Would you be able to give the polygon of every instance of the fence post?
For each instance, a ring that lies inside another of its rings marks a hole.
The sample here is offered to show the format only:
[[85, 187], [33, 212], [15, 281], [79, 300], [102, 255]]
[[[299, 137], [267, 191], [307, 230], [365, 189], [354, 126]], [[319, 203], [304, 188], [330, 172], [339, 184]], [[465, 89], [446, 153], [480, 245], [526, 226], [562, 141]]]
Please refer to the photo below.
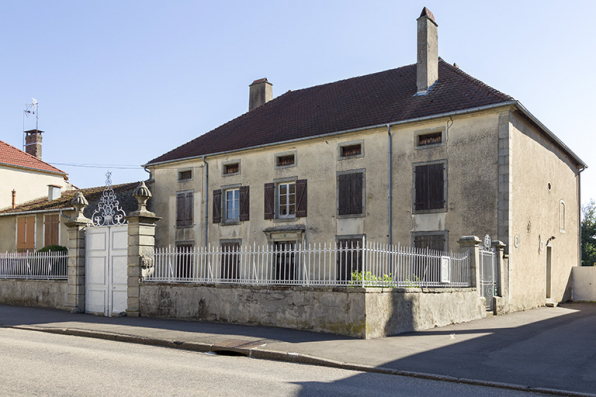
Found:
[[497, 288], [495, 300], [493, 306], [494, 314], [502, 313], [504, 306], [505, 281], [504, 262], [503, 258], [504, 254], [504, 248], [507, 246], [503, 242], [498, 240], [493, 240], [491, 246], [495, 251], [496, 258], [497, 262]]
[[144, 182], [141, 182], [137, 188], [133, 191], [133, 195], [138, 201], [138, 210], [131, 213], [124, 218], [128, 221], [128, 255], [127, 278], [127, 307], [126, 312], [128, 316], [137, 317], [140, 315], [140, 296], [141, 264], [144, 256], [153, 256], [155, 245], [155, 223], [162, 219], [146, 209], [146, 202], [152, 196]]
[[66, 223], [68, 235], [68, 277], [68, 293], [66, 306], [72, 313], [83, 313], [85, 310], [85, 233], [84, 229], [90, 221], [83, 213], [84, 208], [88, 206], [88, 202], [80, 191], [71, 201], [71, 205], [75, 208], [75, 213], [70, 217]]
[[464, 236], [459, 239], [458, 242], [460, 245], [460, 252], [469, 251], [470, 279], [472, 285], [470, 286], [477, 288], [480, 294], [480, 283], [479, 260], [479, 247], [482, 241], [476, 236]]

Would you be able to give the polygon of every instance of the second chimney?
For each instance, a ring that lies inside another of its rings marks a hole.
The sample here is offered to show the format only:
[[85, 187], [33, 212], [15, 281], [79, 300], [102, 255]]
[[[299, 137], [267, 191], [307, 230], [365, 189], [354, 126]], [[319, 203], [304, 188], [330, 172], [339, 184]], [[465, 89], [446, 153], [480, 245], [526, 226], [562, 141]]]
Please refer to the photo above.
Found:
[[40, 135], [44, 132], [39, 130], [35, 129], [33, 130], [25, 131], [25, 151], [41, 160], [42, 156], [42, 135]]
[[417, 20], [417, 88], [418, 94], [425, 94], [428, 90], [438, 79], [438, 43], [437, 24], [431, 11], [424, 7], [420, 16]]
[[273, 99], [272, 88], [272, 84], [267, 81], [267, 77], [262, 79], [256, 80], [250, 85], [249, 102], [249, 112], [256, 108], [260, 106]]

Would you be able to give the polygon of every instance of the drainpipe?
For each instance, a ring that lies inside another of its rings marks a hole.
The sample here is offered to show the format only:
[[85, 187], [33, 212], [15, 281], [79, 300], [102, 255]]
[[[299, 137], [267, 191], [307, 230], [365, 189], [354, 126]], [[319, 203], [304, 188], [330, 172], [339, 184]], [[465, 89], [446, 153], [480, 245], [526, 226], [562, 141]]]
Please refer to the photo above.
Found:
[[577, 176], [578, 180], [577, 186], [578, 206], [578, 219], [579, 223], [578, 234], [578, 250], [579, 256], [578, 254], [579, 261], [578, 266], [582, 266], [582, 246], [581, 221], [582, 214], [581, 197], [581, 174], [587, 167], [587, 166], [580, 168]]
[[202, 155], [202, 160], [205, 166], [205, 195], [204, 224], [205, 222], [204, 231], [204, 245], [206, 249], [208, 245], [208, 209], [209, 175], [209, 169], [208, 164], [206, 161], [206, 155]]
[[387, 127], [388, 139], [388, 180], [389, 184], [388, 205], [388, 215], [389, 219], [388, 232], [388, 240], [390, 247], [392, 244], [392, 140], [391, 127], [388, 123]]

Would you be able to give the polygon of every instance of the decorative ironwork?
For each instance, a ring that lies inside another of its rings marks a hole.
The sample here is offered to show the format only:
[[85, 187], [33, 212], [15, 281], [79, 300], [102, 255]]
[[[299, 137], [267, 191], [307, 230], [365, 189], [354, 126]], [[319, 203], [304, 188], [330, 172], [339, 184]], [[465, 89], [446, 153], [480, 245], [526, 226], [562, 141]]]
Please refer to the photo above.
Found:
[[126, 215], [124, 211], [121, 207], [112, 188], [111, 173], [109, 170], [106, 174], [106, 185], [99, 202], [97, 208], [93, 213], [91, 217], [92, 226], [117, 226], [126, 224], [126, 220], [124, 218]]

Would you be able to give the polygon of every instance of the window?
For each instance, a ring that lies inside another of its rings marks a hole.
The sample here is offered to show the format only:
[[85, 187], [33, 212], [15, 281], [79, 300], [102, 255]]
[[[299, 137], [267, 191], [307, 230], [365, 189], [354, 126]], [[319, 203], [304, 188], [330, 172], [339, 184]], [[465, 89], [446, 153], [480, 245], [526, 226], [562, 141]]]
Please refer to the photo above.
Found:
[[17, 218], [17, 251], [20, 252], [30, 251], [34, 250], [35, 246], [35, 216], [29, 216], [27, 217], [21, 217]]
[[179, 171], [178, 174], [178, 181], [180, 182], [187, 181], [192, 179], [192, 170], [186, 170], [182, 171]]
[[439, 251], [447, 251], [447, 232], [414, 232], [413, 235], [413, 243], [414, 247], [424, 249], [429, 249]]
[[363, 239], [361, 238], [342, 238], [337, 240], [337, 280], [342, 281], [351, 280], [354, 272], [362, 272], [362, 253]]
[[337, 178], [338, 188], [337, 187], [338, 200], [337, 198], [338, 215], [364, 215], [364, 208], [363, 204], [364, 200], [364, 172], [351, 172], [349, 173], [340, 173]]
[[234, 175], [239, 173], [240, 171], [240, 164], [237, 162], [233, 163], [226, 164], [224, 165], [223, 174], [226, 175]]
[[341, 156], [344, 157], [360, 155], [362, 153], [362, 149], [361, 144], [357, 144], [353, 145], [341, 146]]
[[[241, 186], [237, 187], [230, 187], [222, 189], [213, 190], [213, 213], [212, 215], [213, 223], [227, 223], [235, 223], [241, 221], [248, 221], [250, 208], [249, 186]], [[222, 200], [222, 194], [223, 196], [223, 203]]]
[[59, 218], [59, 214], [53, 215], [46, 215], [44, 221], [44, 246], [53, 245], [59, 245], [59, 229], [60, 225]]
[[186, 192], [177, 192], [176, 197], [176, 227], [189, 227], [193, 225], [193, 214], [194, 194], [191, 190]]
[[275, 219], [273, 218], [283, 219], [305, 217], [307, 216], [307, 180], [297, 180], [293, 181], [283, 181], [276, 183], [269, 183], [265, 184], [264, 201], [264, 215], [265, 219]]
[[354, 158], [363, 157], [364, 153], [363, 140], [357, 141], [347, 142], [339, 144], [338, 151], [338, 159], [342, 160], [343, 159], [349, 159]]
[[438, 144], [442, 143], [442, 132], [434, 132], [436, 133], [422, 134], [418, 135], [417, 146], [422, 146]]
[[287, 166], [296, 164], [295, 163], [295, 158], [294, 154], [290, 154], [292, 155], [288, 155], [280, 156], [276, 157], [276, 165], [279, 167]]
[[446, 182], [445, 173], [446, 167], [444, 162], [414, 166], [414, 212], [440, 212], [446, 210]]
[[222, 242], [221, 245], [222, 250], [221, 261], [221, 275], [222, 279], [231, 280], [237, 280], [240, 278], [239, 267], [239, 257], [238, 253], [240, 249], [240, 242]]

